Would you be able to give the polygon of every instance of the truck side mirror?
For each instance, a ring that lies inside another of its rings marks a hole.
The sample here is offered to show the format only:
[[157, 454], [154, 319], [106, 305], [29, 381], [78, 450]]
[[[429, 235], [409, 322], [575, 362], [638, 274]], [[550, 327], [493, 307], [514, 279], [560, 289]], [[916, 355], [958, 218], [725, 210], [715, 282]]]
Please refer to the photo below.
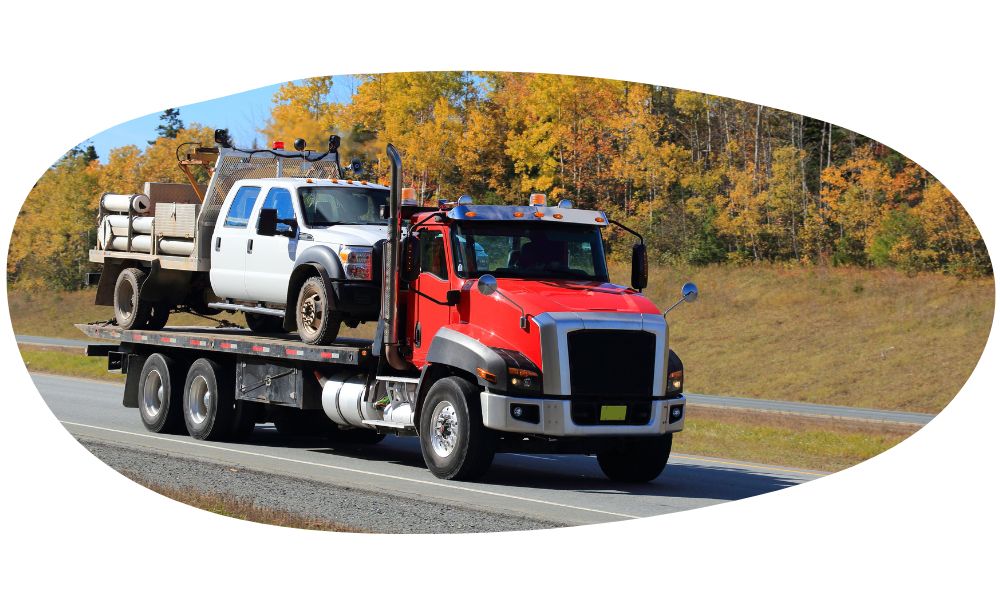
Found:
[[647, 287], [648, 283], [648, 263], [646, 246], [640, 243], [634, 245], [632, 249], [631, 282], [631, 287], [637, 290], [641, 290]]
[[421, 263], [419, 238], [413, 235], [407, 235], [402, 242], [402, 261], [400, 275], [403, 280], [408, 283], [415, 281], [419, 276]]
[[278, 233], [277, 228], [278, 222], [277, 209], [273, 208], [261, 208], [257, 228], [258, 235], [267, 236], [274, 236]]

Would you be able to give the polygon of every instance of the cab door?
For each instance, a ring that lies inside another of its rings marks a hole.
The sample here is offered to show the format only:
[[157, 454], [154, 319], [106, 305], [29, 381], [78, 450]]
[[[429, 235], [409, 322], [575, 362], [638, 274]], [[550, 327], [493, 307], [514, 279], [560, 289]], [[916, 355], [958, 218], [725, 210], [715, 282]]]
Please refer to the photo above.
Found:
[[450, 322], [451, 307], [447, 305], [447, 293], [451, 288], [449, 273], [450, 256], [448, 252], [447, 235], [444, 228], [427, 228], [419, 230], [420, 256], [421, 267], [419, 275], [412, 285], [412, 289], [416, 292], [414, 301], [413, 358], [419, 364], [424, 361], [432, 341], [438, 330]]
[[224, 215], [220, 214], [213, 233], [210, 273], [210, 279], [214, 293], [221, 298], [239, 299], [244, 300], [248, 298], [244, 279], [249, 235], [250, 218], [261, 191], [260, 186], [242, 186], [235, 193], [228, 207], [224, 207]]
[[[252, 300], [285, 304], [286, 294], [298, 247], [298, 229], [291, 191], [283, 187], [271, 187], [263, 200], [251, 216], [253, 226], [250, 230], [245, 265], [245, 283], [248, 297]], [[277, 209], [279, 235], [269, 236], [259, 234], [260, 213], [263, 208]], [[279, 222], [285, 219], [296, 226]]]

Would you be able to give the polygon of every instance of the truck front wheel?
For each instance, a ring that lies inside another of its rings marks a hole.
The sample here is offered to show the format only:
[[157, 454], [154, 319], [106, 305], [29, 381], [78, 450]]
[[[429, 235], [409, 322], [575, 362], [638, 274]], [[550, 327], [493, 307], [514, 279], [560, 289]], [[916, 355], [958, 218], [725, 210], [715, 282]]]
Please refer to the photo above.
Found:
[[341, 315], [334, 310], [333, 301], [329, 296], [323, 277], [315, 276], [306, 280], [300, 289], [296, 306], [296, 323], [300, 338], [309, 345], [327, 345], [336, 339], [341, 325]]
[[495, 435], [483, 426], [477, 385], [461, 378], [453, 376], [444, 378], [434, 383], [428, 392], [424, 406], [421, 411], [419, 434], [421, 449], [427, 468], [440, 479], [469, 480], [477, 478], [487, 471], [493, 460], [495, 449]]
[[659, 436], [627, 438], [597, 452], [597, 460], [602, 470], [608, 478], [614, 481], [638, 483], [651, 481], [660, 475], [666, 466], [672, 448], [672, 433]]
[[152, 307], [150, 303], [140, 299], [140, 290], [147, 275], [139, 268], [126, 268], [121, 271], [116, 281], [114, 295], [114, 311], [116, 323], [124, 329], [140, 328], [145, 327], [151, 315]]

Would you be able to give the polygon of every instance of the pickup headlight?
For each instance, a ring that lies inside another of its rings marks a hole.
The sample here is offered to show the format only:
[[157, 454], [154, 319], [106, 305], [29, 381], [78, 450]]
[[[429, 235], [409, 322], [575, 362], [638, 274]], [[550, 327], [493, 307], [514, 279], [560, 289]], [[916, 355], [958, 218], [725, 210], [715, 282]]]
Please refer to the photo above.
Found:
[[353, 280], [372, 280], [372, 264], [373, 248], [365, 246], [357, 246], [341, 245], [338, 252], [346, 277]]

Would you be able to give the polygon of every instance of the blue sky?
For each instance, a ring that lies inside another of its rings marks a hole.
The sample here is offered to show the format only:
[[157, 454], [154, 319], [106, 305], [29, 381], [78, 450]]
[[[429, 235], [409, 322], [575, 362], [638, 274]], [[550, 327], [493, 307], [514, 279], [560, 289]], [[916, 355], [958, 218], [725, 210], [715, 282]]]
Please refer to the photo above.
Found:
[[[267, 143], [258, 132], [268, 119], [273, 105], [273, 97], [282, 84], [276, 84], [220, 98], [179, 107], [181, 120], [187, 125], [195, 122], [214, 128], [227, 128], [238, 146], [251, 146], [256, 136], [262, 146]], [[122, 123], [92, 136], [87, 140], [82, 141], [83, 146], [93, 143], [102, 162], [106, 162], [110, 149], [132, 144], [144, 149], [148, 141], [154, 138], [162, 111]], [[335, 77], [329, 101], [344, 102], [349, 101], [355, 80], [348, 76]], [[210, 145], [213, 140], [203, 140]], [[163, 110], [172, 107], [164, 106]]]

